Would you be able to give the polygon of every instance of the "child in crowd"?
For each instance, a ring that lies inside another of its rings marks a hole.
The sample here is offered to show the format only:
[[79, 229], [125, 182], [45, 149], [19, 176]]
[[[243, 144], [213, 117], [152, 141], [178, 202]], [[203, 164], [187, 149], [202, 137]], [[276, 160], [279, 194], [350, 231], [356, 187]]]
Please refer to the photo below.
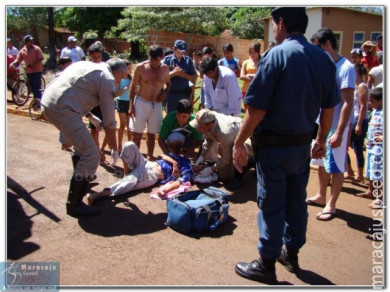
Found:
[[178, 132], [174, 132], [168, 137], [167, 141], [172, 152], [167, 155], [162, 154], [162, 159], [155, 161], [150, 161], [145, 159], [134, 142], [126, 142], [123, 147], [120, 157], [123, 162], [124, 174], [124, 178], [116, 183], [100, 192], [87, 194], [87, 204], [92, 205], [97, 198], [124, 194], [130, 191], [142, 189], [150, 187], [158, 183], [162, 185], [156, 192], [158, 196], [162, 197], [169, 192], [179, 188], [183, 184], [188, 182], [192, 179], [193, 171], [191, 167], [191, 163], [189, 159], [178, 154], [184, 143], [185, 137]]
[[369, 91], [369, 102], [373, 110], [369, 124], [367, 135], [367, 145], [366, 150], [367, 154], [366, 169], [366, 175], [369, 179], [369, 186], [367, 192], [356, 195], [358, 196], [373, 199], [373, 202], [369, 204], [369, 208], [377, 209], [383, 207], [383, 130], [383, 124], [382, 95], [383, 97], [382, 89], [383, 88], [377, 87]]
[[131, 82], [132, 76], [131, 78], [132, 63], [128, 60], [124, 60], [126, 64], [127, 72], [127, 76], [121, 80], [119, 87], [116, 93], [117, 97], [116, 101], [117, 103], [117, 109], [120, 121], [120, 126], [118, 132], [118, 148], [119, 154], [122, 150], [122, 145], [125, 128], [127, 128], [127, 140], [131, 142], [132, 136], [131, 132], [129, 128], [129, 117], [128, 113], [129, 107], [129, 90]]
[[233, 50], [233, 45], [229, 43], [228, 43], [223, 46], [223, 48], [224, 58], [220, 59], [217, 64], [230, 68], [236, 75], [236, 77], [240, 77], [241, 66], [240, 61], [239, 59], [234, 57], [233, 55], [234, 49]]

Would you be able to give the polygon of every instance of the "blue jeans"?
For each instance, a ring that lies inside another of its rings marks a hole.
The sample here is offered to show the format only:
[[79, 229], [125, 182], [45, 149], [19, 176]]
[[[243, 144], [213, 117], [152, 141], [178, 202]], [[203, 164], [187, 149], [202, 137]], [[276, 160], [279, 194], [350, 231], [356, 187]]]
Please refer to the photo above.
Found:
[[257, 218], [260, 237], [258, 244], [259, 253], [263, 259], [276, 259], [280, 254], [283, 244], [295, 249], [299, 249], [306, 243], [306, 234], [308, 215], [306, 201], [306, 189], [309, 177], [310, 169], [310, 144], [302, 146], [278, 148], [261, 148], [255, 147], [254, 152], [255, 153], [257, 177], [257, 202], [260, 210]]
[[[365, 160], [363, 150], [364, 140], [366, 136], [368, 128], [368, 124], [369, 120], [368, 119], [364, 119], [362, 125], [362, 134], [358, 136], [359, 135], [356, 135], [354, 130], [358, 121], [355, 118], [352, 130], [351, 139], [351, 145], [353, 149], [356, 156], [357, 162], [357, 167], [360, 168], [364, 167], [364, 164]], [[350, 164], [351, 162], [349, 155], [347, 155], [347, 163]]]
[[28, 81], [31, 87], [31, 88], [34, 98], [39, 98], [40, 100], [42, 95], [41, 88], [41, 82], [42, 72], [37, 72], [35, 73], [28, 73], [27, 75]]

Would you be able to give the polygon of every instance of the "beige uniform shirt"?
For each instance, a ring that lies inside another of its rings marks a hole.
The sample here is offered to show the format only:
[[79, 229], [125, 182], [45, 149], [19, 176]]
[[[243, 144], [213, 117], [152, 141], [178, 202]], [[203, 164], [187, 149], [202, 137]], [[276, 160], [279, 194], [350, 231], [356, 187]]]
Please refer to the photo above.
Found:
[[[84, 61], [80, 61], [73, 64], [66, 68], [61, 75], [57, 78], [46, 88], [42, 97], [42, 105], [51, 110], [58, 112], [59, 114], [71, 111], [71, 112], [80, 114], [82, 116], [86, 115], [90, 110], [99, 105], [102, 112], [104, 124], [104, 128], [109, 128], [114, 129], [116, 125], [114, 101], [115, 89], [115, 82], [114, 77], [110, 71], [107, 64], [103, 63], [98, 64]], [[74, 120], [75, 124], [78, 121]]]
[[[221, 147], [221, 156], [216, 163], [216, 171], [220, 170], [232, 163], [232, 152], [234, 141], [237, 135], [242, 124], [242, 119], [238, 117], [235, 117], [218, 113], [215, 113], [215, 118], [216, 116], [214, 127], [208, 132], [204, 134], [206, 142], [202, 146], [201, 156], [206, 157], [207, 153], [212, 149], [215, 143], [219, 143]], [[253, 156], [253, 152], [250, 139], [247, 139], [244, 144], [247, 150], [248, 156]]]

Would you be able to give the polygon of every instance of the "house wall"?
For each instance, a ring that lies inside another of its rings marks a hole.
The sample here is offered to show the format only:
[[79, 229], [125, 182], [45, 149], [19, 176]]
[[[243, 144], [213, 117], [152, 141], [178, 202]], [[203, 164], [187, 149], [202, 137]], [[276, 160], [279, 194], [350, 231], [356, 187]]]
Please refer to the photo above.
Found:
[[[354, 32], [361, 31], [365, 31], [365, 40], [371, 40], [371, 32], [383, 31], [383, 17], [379, 15], [357, 11], [340, 7], [316, 7], [307, 9], [307, 14], [309, 18], [309, 21], [305, 36], [309, 40], [316, 31], [322, 27], [327, 27], [336, 32], [342, 32], [341, 49], [341, 54], [348, 57], [353, 45], [353, 36]], [[265, 34], [264, 41], [266, 44], [270, 40], [274, 40], [272, 28], [271, 18], [264, 19], [265, 25]]]
[[[216, 54], [220, 57], [224, 56], [223, 55], [223, 50], [222, 49], [225, 43], [232, 43], [234, 50], [234, 56], [242, 61], [249, 58], [249, 48], [254, 42], [254, 40], [240, 39], [236, 37], [218, 37], [195, 34], [187, 33], [180, 33], [160, 31], [148, 31], [148, 46], [153, 44], [157, 44], [164, 48], [168, 47], [172, 48], [175, 40], [180, 39], [187, 41], [188, 53], [192, 58], [192, 52], [195, 50], [202, 50], [203, 47], [208, 46], [216, 50]], [[264, 52], [264, 42], [260, 40], [261, 48], [261, 53]]]
[[361, 31], [365, 32], [365, 40], [371, 40], [371, 32], [383, 31], [383, 17], [363, 12], [331, 7], [321, 9], [323, 10], [323, 15], [322, 26], [331, 28], [334, 31], [341, 32], [343, 33], [342, 40], [341, 54], [348, 57], [350, 56], [350, 52], [353, 48], [353, 40], [354, 32]]

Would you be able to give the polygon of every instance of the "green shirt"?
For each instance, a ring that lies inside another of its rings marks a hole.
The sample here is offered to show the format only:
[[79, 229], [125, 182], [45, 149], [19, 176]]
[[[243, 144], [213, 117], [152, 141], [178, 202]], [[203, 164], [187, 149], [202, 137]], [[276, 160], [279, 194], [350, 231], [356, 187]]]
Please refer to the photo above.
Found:
[[172, 131], [179, 128], [183, 128], [189, 132], [187, 136], [186, 131], [179, 131], [187, 137], [185, 138], [189, 138], [193, 140], [202, 140], [203, 138], [202, 134], [201, 134], [195, 129], [189, 125], [189, 122], [193, 120], [196, 116], [192, 113], [186, 125], [183, 127], [178, 123], [176, 116], [176, 111], [171, 111], [173, 112], [168, 113], [164, 119], [162, 123], [161, 129], [159, 135], [162, 139], [167, 139], [167, 138]]

